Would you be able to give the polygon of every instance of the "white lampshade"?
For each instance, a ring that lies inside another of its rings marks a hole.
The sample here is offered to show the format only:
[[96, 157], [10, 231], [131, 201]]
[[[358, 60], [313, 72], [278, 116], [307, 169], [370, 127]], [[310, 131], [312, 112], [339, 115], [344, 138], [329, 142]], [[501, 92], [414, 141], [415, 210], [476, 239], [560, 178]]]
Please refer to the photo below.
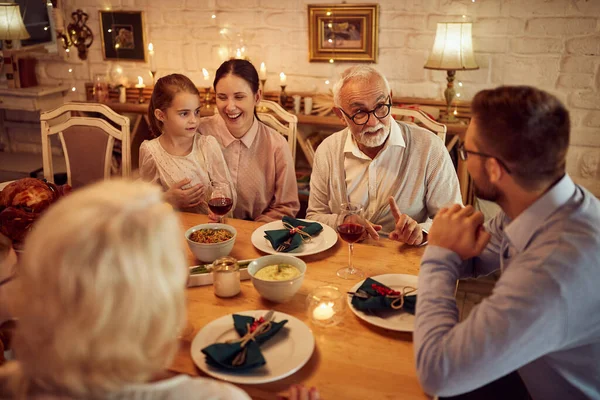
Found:
[[474, 58], [471, 31], [472, 23], [438, 23], [433, 48], [424, 68], [442, 70], [471, 70], [479, 68]]
[[24, 25], [22, 17], [21, 17], [19, 5], [14, 3], [0, 3], [0, 40], [16, 40], [27, 39], [30, 37]]

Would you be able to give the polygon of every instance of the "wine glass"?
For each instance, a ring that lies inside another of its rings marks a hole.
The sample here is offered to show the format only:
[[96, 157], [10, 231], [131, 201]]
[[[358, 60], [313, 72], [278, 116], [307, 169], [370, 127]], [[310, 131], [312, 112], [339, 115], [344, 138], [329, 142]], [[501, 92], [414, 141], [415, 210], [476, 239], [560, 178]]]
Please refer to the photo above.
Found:
[[215, 214], [219, 216], [218, 222], [222, 223], [224, 220], [223, 216], [227, 214], [231, 210], [233, 203], [230, 185], [228, 183], [220, 182], [213, 182], [210, 183], [208, 194], [209, 197], [208, 204], [209, 209]]
[[363, 215], [363, 208], [361, 204], [355, 203], [342, 203], [340, 212], [337, 219], [337, 230], [341, 238], [349, 244], [349, 257], [348, 266], [337, 271], [337, 275], [344, 279], [361, 279], [365, 274], [359, 269], [354, 268], [352, 260], [353, 252], [353, 244], [359, 240], [363, 236], [365, 229]]

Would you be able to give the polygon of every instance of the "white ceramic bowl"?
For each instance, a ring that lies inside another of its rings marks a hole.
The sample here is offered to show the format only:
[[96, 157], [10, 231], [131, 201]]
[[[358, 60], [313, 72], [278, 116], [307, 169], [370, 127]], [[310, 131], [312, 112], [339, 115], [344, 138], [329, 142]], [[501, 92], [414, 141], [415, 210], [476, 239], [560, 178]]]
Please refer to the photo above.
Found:
[[[218, 223], [205, 223], [207, 224], [202, 224], [192, 227], [185, 232], [185, 236], [190, 249], [197, 259], [203, 262], [210, 263], [221, 257], [229, 255], [234, 245], [237, 234], [236, 229], [230, 225]], [[229, 240], [217, 243], [200, 243], [190, 240], [190, 235], [194, 232], [201, 229], [225, 229], [229, 231], [233, 234], [233, 237]]]
[[[292, 299], [302, 285], [307, 267], [304, 261], [291, 255], [278, 254], [261, 257], [251, 262], [248, 267], [248, 272], [251, 278], [253, 285], [260, 295], [269, 300], [280, 303], [288, 301]], [[274, 264], [289, 264], [294, 266], [300, 270], [301, 274], [295, 278], [283, 281], [267, 281], [255, 277], [256, 272], [265, 267]]]

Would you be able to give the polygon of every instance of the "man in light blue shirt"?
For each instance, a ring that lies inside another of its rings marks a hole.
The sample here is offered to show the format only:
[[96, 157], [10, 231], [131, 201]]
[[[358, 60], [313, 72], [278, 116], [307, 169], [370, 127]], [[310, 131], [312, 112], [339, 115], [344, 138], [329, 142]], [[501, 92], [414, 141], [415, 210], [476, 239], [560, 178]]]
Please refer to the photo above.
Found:
[[[422, 258], [414, 340], [418, 376], [426, 392], [442, 396], [451, 396], [471, 391], [517, 370], [532, 397], [536, 399], [600, 399], [600, 201], [587, 191], [575, 184], [565, 172], [565, 159], [569, 141], [569, 116], [567, 110], [554, 96], [534, 88], [522, 86], [484, 90], [476, 95], [472, 103], [473, 118], [459, 153], [466, 162], [478, 197], [497, 202], [503, 211], [484, 226], [483, 215], [472, 208], [455, 205], [438, 212], [429, 234], [429, 247]], [[488, 274], [498, 269], [503, 272], [491, 295], [474, 308], [466, 319], [459, 323], [454, 291], [457, 279]]]

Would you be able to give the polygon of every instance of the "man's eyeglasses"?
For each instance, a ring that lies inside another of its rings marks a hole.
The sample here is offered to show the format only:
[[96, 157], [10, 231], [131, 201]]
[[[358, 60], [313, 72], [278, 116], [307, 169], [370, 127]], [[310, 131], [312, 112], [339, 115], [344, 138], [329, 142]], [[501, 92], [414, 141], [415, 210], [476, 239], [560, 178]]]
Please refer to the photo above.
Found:
[[472, 151], [465, 149], [464, 144], [465, 143], [460, 143], [458, 147], [458, 153], [460, 157], [463, 161], [467, 160], [469, 154], [487, 158], [492, 158], [496, 159], [501, 166], [506, 170], [509, 175], [511, 172], [507, 165], [500, 159], [498, 157], [484, 153]]
[[359, 125], [365, 125], [369, 120], [371, 113], [379, 120], [380, 120], [386, 117], [390, 114], [391, 107], [392, 105], [391, 101], [391, 97], [388, 98], [389, 103], [385, 104], [380, 104], [376, 106], [373, 110], [369, 111], [359, 111], [352, 116], [348, 115], [344, 110], [340, 108], [343, 114], [351, 120], [354, 124]]

